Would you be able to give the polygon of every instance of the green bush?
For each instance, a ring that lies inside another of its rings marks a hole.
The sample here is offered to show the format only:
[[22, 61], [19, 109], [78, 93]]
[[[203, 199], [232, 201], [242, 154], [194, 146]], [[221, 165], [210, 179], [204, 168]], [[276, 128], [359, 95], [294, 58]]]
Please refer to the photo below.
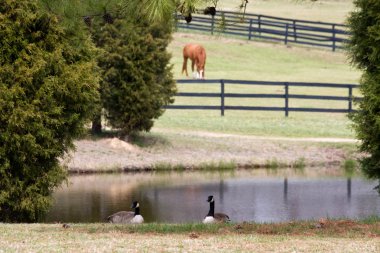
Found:
[[99, 66], [102, 70], [101, 91], [102, 104], [106, 111], [106, 116], [111, 126], [121, 130], [123, 135], [128, 135], [136, 131], [149, 131], [153, 125], [153, 120], [159, 117], [164, 112], [163, 106], [173, 102], [173, 97], [176, 91], [175, 84], [171, 71], [172, 66], [169, 63], [171, 55], [165, 50], [170, 40], [170, 28], [156, 24], [149, 24], [140, 20], [115, 19], [112, 24], [98, 25], [99, 29], [95, 33], [94, 37], [97, 45], [103, 50], [98, 62]]
[[359, 112], [351, 115], [358, 138], [361, 142], [360, 147], [361, 151], [368, 153], [369, 155], [361, 160], [361, 165], [365, 173], [372, 178], [380, 178], [380, 42], [380, 1], [376, 0], [355, 0], [356, 10], [352, 12], [348, 20], [350, 29], [352, 33], [349, 49], [352, 62], [364, 72], [360, 82], [360, 89], [363, 96], [363, 100], [359, 102]]
[[41, 10], [35, 0], [7, 0], [0, 2], [0, 135], [0, 221], [13, 222], [28, 221], [35, 221], [46, 212], [50, 205], [52, 190], [63, 182], [66, 177], [66, 172], [60, 165], [59, 160], [69, 149], [73, 148], [73, 139], [83, 132], [83, 126], [87, 119], [92, 116], [93, 106], [98, 98], [98, 79], [94, 57], [93, 44], [84, 36], [72, 40], [73, 33], [68, 33], [61, 26], [57, 17]]

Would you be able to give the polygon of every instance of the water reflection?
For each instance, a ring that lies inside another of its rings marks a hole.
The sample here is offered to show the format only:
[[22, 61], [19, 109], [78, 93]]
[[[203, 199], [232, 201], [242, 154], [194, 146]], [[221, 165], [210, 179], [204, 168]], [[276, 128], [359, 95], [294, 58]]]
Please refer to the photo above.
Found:
[[235, 221], [273, 222], [294, 220], [317, 219], [324, 217], [336, 218], [340, 217], [361, 218], [373, 215], [380, 215], [380, 197], [373, 189], [377, 182], [369, 181], [359, 177], [346, 178], [336, 172], [327, 177], [323, 170], [319, 172], [314, 169], [302, 171], [302, 173], [286, 170], [273, 173], [263, 170], [229, 172], [223, 173], [201, 173], [197, 172], [167, 173], [112, 174], [102, 175], [71, 176], [69, 186], [57, 190], [54, 194], [55, 204], [46, 218], [45, 222], [103, 222], [108, 215], [121, 210], [128, 210], [133, 199], [139, 200], [142, 214], [147, 222], [166, 222], [175, 223], [201, 221], [208, 211], [207, 195], [214, 195], [216, 202], [216, 212], [226, 212]]

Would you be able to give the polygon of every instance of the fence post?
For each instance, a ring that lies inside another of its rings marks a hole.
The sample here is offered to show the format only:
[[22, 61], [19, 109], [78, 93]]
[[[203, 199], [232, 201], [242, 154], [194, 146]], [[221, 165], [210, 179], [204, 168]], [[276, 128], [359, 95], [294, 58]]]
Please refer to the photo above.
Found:
[[336, 35], [335, 28], [335, 24], [333, 24], [332, 27], [332, 38], [333, 42], [332, 51], [335, 51], [336, 47]]
[[296, 20], [293, 20], [293, 26], [294, 36], [293, 34], [294, 38], [294, 41], [297, 42], [297, 37], [296, 24]]
[[348, 97], [349, 95], [348, 102], [348, 111], [349, 113], [352, 112], [352, 99], [353, 101], [352, 96], [352, 86], [349, 86], [349, 92]]
[[283, 83], [285, 84], [285, 116], [288, 117], [289, 113], [289, 83], [287, 82]]
[[261, 15], [258, 15], [258, 26], [259, 36], [261, 36]]
[[214, 23], [215, 19], [213, 14], [212, 16], [211, 25], [211, 35], [213, 35], [214, 31]]
[[251, 40], [252, 36], [252, 27], [253, 21], [251, 17], [249, 27], [249, 34], [248, 39]]
[[225, 98], [225, 92], [224, 94], [225, 86], [224, 79], [222, 79], [220, 80], [221, 86], [221, 116], [224, 116]]
[[287, 24], [286, 23], [285, 36], [284, 44], [287, 44], [288, 40], [288, 33], [289, 25]]

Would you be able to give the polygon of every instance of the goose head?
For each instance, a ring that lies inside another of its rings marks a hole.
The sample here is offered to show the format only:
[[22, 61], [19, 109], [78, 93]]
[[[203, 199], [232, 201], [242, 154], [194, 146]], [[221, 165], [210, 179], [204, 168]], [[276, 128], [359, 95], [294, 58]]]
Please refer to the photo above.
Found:
[[137, 201], [133, 201], [131, 207], [133, 209], [140, 207], [139, 206], [139, 202]]

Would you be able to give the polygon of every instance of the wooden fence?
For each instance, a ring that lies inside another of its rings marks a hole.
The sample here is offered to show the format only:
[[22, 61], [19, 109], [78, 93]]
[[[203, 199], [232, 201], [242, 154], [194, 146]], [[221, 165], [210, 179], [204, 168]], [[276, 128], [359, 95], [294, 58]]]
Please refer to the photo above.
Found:
[[349, 33], [347, 30], [347, 26], [340, 24], [292, 19], [282, 18], [257, 14], [244, 14], [236, 12], [218, 11], [215, 16], [200, 14], [193, 14], [191, 23], [187, 23], [182, 16], [177, 16], [177, 29], [187, 29], [210, 33], [212, 34], [217, 33], [226, 34], [234, 36], [247, 38], [248, 40], [259, 39], [281, 42], [285, 44], [294, 43], [330, 48], [334, 51], [339, 48], [344, 48], [344, 44], [349, 41]]
[[[164, 108], [171, 109], [186, 109], [209, 110], [220, 110], [222, 117], [226, 110], [241, 110], [264, 111], [285, 111], [285, 116], [289, 116], [289, 112], [315, 112], [338, 113], [347, 113], [354, 112], [353, 103], [354, 100], [359, 100], [362, 98], [353, 96], [353, 90], [358, 88], [358, 85], [352, 84], [311, 83], [291, 82], [279, 82], [257, 81], [235, 80], [218, 79], [208, 80], [193, 80], [187, 79], [183, 80], [177, 80], [177, 84], [220, 84], [220, 92], [216, 93], [188, 92], [178, 92], [175, 96], [190, 97], [199, 97], [220, 98], [220, 105], [169, 105]], [[278, 86], [284, 88], [284, 94], [257, 94], [225, 93], [225, 84], [240, 85]], [[262, 106], [233, 106], [225, 104], [225, 98], [275, 98], [284, 100], [284, 107]], [[292, 107], [289, 106], [290, 99], [323, 100], [347, 101], [347, 105], [343, 108], [314, 108]], [[326, 88], [347, 89], [347, 96], [306, 95], [294, 94], [290, 93], [290, 87], [315, 87]]]

